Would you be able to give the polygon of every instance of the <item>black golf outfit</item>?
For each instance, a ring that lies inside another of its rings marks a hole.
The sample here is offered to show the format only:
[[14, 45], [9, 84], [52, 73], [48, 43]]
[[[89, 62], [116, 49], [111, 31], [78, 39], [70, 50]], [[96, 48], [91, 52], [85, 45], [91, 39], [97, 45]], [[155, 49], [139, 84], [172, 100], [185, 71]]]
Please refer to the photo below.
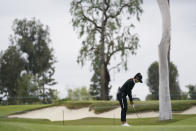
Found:
[[132, 90], [135, 84], [134, 80], [133, 79], [133, 78], [129, 79], [128, 79], [119, 90], [117, 94], [117, 99], [119, 100], [121, 107], [121, 121], [126, 121], [127, 103], [127, 100], [126, 96], [128, 95], [130, 101], [132, 101]]

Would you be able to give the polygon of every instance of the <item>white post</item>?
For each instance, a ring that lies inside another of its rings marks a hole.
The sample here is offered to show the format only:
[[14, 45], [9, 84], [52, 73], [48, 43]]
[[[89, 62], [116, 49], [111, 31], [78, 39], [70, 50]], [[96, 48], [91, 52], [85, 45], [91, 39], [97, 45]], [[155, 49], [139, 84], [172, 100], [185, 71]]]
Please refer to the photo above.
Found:
[[64, 124], [64, 109], [63, 111], [63, 126]]

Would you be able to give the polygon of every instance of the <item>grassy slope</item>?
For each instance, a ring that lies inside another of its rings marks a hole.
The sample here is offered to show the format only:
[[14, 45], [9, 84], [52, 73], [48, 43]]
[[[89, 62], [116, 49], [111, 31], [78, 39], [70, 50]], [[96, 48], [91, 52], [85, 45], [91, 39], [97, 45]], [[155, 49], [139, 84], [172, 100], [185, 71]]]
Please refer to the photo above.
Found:
[[51, 105], [9, 105], [7, 106], [0, 106], [0, 116], [6, 116], [10, 114], [21, 112], [29, 111], [32, 110], [39, 109], [50, 106]]
[[149, 131], [186, 131], [184, 130], [191, 131], [195, 131], [196, 129], [196, 124], [195, 126], [196, 120], [196, 115], [174, 115], [174, 116], [173, 120], [167, 121], [159, 121], [158, 118], [133, 119], [130, 119], [127, 121], [133, 125], [132, 127], [120, 127], [119, 119], [115, 119], [116, 123], [111, 119], [96, 118], [88, 118], [80, 120], [69, 121], [65, 121], [64, 125], [63, 127], [62, 122], [51, 122], [47, 120], [41, 120], [21, 119], [0, 119], [0, 130], [3, 131], [55, 131], [64, 131], [62, 130], [71, 131], [85, 131], [87, 130], [92, 131], [90, 130], [97, 131], [109, 131], [107, 130], [117, 131], [121, 130], [122, 131], [126, 131], [130, 130], [135, 131], [144, 131], [142, 130]]
[[[89, 108], [95, 110], [95, 113], [100, 113], [111, 110], [118, 107], [119, 105], [118, 101], [70, 101], [62, 101], [56, 104], [59, 105], [64, 105], [69, 108], [72, 109], [80, 108], [85, 107], [91, 107]], [[159, 102], [157, 101], [143, 101], [145, 102], [139, 101], [135, 101], [135, 106], [137, 110], [141, 112], [146, 111], [158, 111], [159, 109]], [[191, 107], [192, 106], [196, 105], [196, 100], [173, 100], [172, 103], [172, 110], [175, 111], [183, 111]], [[132, 113], [134, 112], [130, 106], [128, 109], [128, 113]]]
[[196, 126], [196, 117], [192, 117], [190, 118], [184, 119], [173, 123], [170, 125], [192, 125]]

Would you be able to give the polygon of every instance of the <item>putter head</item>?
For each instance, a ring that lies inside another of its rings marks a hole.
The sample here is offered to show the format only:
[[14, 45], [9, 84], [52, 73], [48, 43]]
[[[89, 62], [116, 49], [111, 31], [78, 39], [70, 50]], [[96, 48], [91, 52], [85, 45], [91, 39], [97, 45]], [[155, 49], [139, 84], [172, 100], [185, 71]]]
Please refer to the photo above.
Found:
[[136, 111], [135, 106], [133, 104], [133, 108], [138, 118], [141, 118], [142, 116], [142, 114], [140, 112]]

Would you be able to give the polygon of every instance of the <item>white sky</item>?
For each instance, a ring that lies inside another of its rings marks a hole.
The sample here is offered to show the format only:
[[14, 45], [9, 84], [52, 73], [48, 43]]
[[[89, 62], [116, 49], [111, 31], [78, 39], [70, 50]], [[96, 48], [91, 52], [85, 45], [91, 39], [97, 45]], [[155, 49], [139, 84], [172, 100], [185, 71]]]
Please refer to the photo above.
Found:
[[[58, 63], [55, 64], [56, 68], [55, 78], [58, 83], [54, 88], [59, 90], [61, 98], [65, 97], [67, 88], [74, 88], [84, 86], [89, 86], [92, 73], [88, 64], [82, 67], [76, 63], [76, 59], [79, 53], [79, 50], [81, 46], [81, 41], [73, 30], [71, 23], [71, 17], [69, 11], [71, 0], [0, 0], [0, 50], [6, 50], [9, 44], [8, 36], [12, 33], [11, 27], [13, 20], [16, 18], [22, 19], [35, 17], [50, 27], [50, 31], [52, 42], [52, 47], [54, 48]], [[196, 0], [170, 0], [171, 4], [172, 33], [171, 48], [171, 59], [177, 67], [179, 72], [179, 80], [181, 89], [185, 91], [187, 90], [185, 86], [189, 84], [196, 84], [196, 77], [193, 75], [196, 74], [196, 62], [194, 58], [196, 55], [196, 13]], [[139, 35], [141, 47], [137, 51], [137, 55], [129, 57], [128, 71], [115, 72], [111, 72], [111, 82], [112, 88], [111, 93], [114, 97], [118, 87], [122, 85], [127, 79], [134, 76], [136, 72], [141, 72], [143, 75], [143, 81], [146, 82], [147, 76], [147, 70], [151, 63], [158, 59], [158, 45], [160, 41], [162, 28], [160, 12], [156, 0], [144, 0], [144, 4], [142, 5], [144, 12], [141, 17], [141, 21], [139, 23], [135, 23], [136, 27], [136, 31]], [[133, 94], [144, 100], [146, 95], [149, 93], [147, 85], [145, 84], [137, 84], [133, 90]]]

